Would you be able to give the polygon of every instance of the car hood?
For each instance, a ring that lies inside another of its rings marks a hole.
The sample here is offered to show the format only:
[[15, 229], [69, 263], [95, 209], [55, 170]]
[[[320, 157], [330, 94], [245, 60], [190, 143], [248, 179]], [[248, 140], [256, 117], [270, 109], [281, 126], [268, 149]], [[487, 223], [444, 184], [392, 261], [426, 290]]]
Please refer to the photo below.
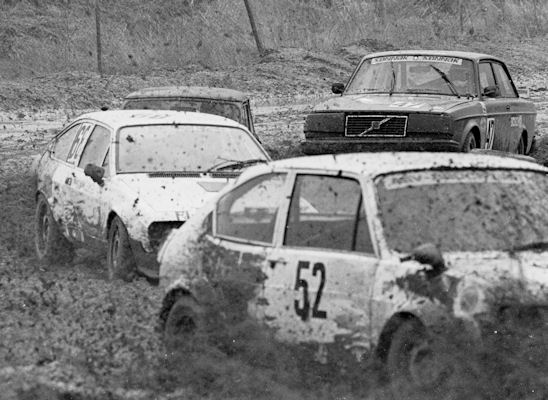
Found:
[[431, 112], [440, 113], [445, 112], [454, 107], [471, 101], [470, 99], [447, 96], [419, 95], [398, 95], [378, 94], [374, 95], [368, 94], [360, 94], [358, 95], [348, 95], [332, 98], [319, 104], [314, 108], [314, 112], [337, 111], [351, 111], [392, 112], [396, 113], [403, 112], [407, 113], [420, 112]]
[[127, 175], [118, 175], [117, 180], [126, 186], [134, 194], [133, 207], [139, 207], [140, 204], [152, 209], [155, 214], [175, 214], [168, 219], [185, 220], [214, 196], [228, 184], [234, 180], [232, 177], [212, 177], [208, 175], [197, 177], [174, 176], [176, 177], [152, 177], [147, 174], [129, 174]]

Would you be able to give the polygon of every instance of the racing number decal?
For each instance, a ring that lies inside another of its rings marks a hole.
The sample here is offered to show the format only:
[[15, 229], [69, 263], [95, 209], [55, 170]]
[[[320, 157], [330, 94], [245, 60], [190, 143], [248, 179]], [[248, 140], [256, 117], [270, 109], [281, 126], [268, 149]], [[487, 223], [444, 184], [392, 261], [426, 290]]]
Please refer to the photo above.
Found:
[[487, 121], [487, 133], [486, 138], [485, 149], [492, 149], [493, 145], [494, 137], [495, 119], [493, 118], [488, 118]]
[[[308, 320], [310, 317], [310, 304], [308, 290], [309, 286], [307, 280], [301, 277], [301, 272], [310, 268], [310, 262], [306, 261], [299, 261], [297, 268], [295, 287], [296, 292], [302, 288], [303, 296], [302, 305], [300, 300], [294, 300], [294, 306], [296, 314], [304, 321]], [[326, 319], [327, 315], [326, 311], [320, 310], [319, 308], [322, 294], [325, 283], [325, 267], [323, 263], [315, 263], [312, 270], [312, 275], [315, 277], [319, 272], [320, 281], [312, 309], [312, 318]]]
[[86, 142], [91, 132], [92, 124], [87, 123], [83, 123], [80, 127], [72, 144], [67, 157], [67, 163], [74, 163], [79, 155], [79, 151], [82, 146], [82, 144]]

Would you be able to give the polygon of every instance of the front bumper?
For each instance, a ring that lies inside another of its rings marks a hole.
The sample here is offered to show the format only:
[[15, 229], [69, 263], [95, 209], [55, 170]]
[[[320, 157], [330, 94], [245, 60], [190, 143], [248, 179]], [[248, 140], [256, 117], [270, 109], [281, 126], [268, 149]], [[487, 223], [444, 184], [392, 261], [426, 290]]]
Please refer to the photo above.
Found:
[[157, 283], [159, 279], [159, 264], [157, 260], [157, 251], [147, 252], [144, 250], [140, 242], [136, 240], [130, 240], [130, 244], [135, 261], [138, 272], [152, 282]]
[[460, 144], [456, 141], [448, 139], [412, 138], [407, 137], [403, 138], [378, 138], [356, 139], [345, 137], [338, 139], [307, 139], [300, 143], [302, 152], [309, 155], [316, 154], [346, 153], [353, 152], [403, 151], [420, 151], [443, 152], [455, 152], [460, 151]]

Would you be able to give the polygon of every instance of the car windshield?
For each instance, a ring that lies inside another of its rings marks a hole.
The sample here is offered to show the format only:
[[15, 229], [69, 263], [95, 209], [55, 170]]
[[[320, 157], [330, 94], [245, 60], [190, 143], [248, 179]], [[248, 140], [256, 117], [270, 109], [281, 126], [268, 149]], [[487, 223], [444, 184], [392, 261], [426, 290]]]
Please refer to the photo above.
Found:
[[536, 172], [509, 170], [446, 170], [444, 171], [422, 171], [391, 174], [377, 179], [376, 186], [382, 223], [387, 243], [390, 248], [399, 252], [408, 253], [416, 246], [427, 243], [437, 244], [443, 251], [473, 251], [506, 250], [548, 241], [548, 214], [546, 210], [546, 193], [548, 193], [548, 180], [545, 174]]
[[203, 172], [224, 161], [236, 162], [259, 159], [266, 160], [265, 154], [248, 133], [242, 129], [222, 126], [194, 125], [150, 125], [123, 127], [118, 131], [117, 162], [117, 173], [163, 172]]
[[230, 102], [208, 99], [178, 98], [151, 98], [147, 99], [129, 99], [124, 105], [124, 109], [143, 109], [164, 110], [187, 111], [195, 111], [217, 115], [225, 117], [247, 126], [246, 116], [242, 109], [242, 104], [237, 102]]
[[429, 94], [460, 96], [475, 96], [477, 92], [472, 61], [456, 57], [421, 55], [399, 55], [395, 56], [384, 56], [367, 59], [361, 64], [345, 90], [345, 94], [378, 93]]

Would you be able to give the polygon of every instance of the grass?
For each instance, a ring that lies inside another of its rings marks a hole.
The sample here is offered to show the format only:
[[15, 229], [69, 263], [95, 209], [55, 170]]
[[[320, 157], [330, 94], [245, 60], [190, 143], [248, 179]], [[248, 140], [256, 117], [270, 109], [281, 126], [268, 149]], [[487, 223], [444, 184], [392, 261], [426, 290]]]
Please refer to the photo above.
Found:
[[[462, 10], [458, 10], [455, 2], [424, 0], [385, 0], [386, 18], [380, 18], [376, 13], [373, 1], [349, 0], [311, 1], [287, 0], [251, 0], [262, 42], [267, 49], [295, 47], [318, 51], [331, 51], [349, 43], [366, 39], [380, 44], [380, 49], [411, 47], [447, 47], [478, 40], [513, 41], [548, 34], [548, 3], [537, 0], [520, 0], [465, 2]], [[174, 69], [194, 64], [204, 68], [246, 64], [257, 60], [257, 54], [243, 0], [217, 0], [189, 2], [183, 0], [150, 2], [131, 0], [114, 2], [102, 2], [103, 64], [107, 74], [147, 73], [156, 68]], [[68, 2], [23, 0], [18, 2], [6, 1], [0, 3], [0, 49], [3, 55], [0, 60], [4, 76], [28, 76], [67, 71], [92, 71], [96, 69], [95, 21], [93, 1], [81, 0]]]

